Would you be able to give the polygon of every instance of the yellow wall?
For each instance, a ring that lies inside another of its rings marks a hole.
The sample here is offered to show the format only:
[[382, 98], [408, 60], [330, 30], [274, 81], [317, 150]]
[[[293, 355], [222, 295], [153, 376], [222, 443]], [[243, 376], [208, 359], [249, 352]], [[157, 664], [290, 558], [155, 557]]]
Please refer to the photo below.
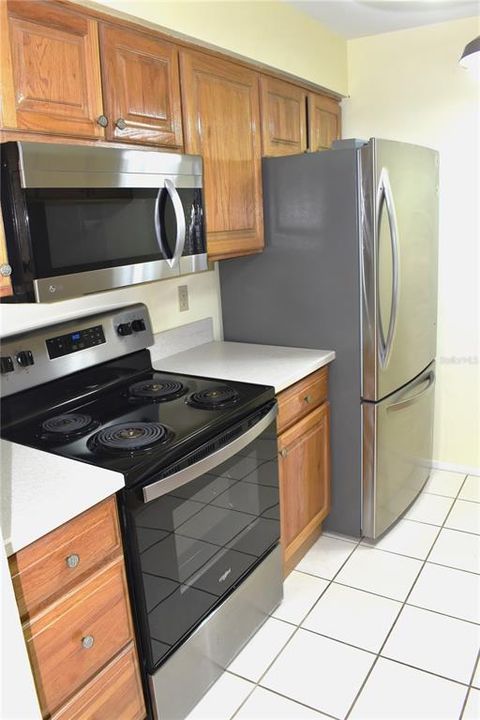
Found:
[[440, 151], [440, 219], [438, 339], [438, 384], [437, 388], [434, 456], [438, 463], [480, 467], [480, 424], [479, 319], [480, 167], [480, 79], [458, 65], [458, 59], [466, 43], [480, 33], [478, 17], [353, 40], [348, 42], [349, 87], [350, 98], [344, 102], [343, 128], [345, 137], [382, 137], [426, 145]]
[[[154, 331], [159, 332], [212, 316], [215, 339], [220, 339], [222, 335], [219, 286], [217, 269], [211, 271], [185, 276], [181, 278], [154, 282], [91, 295], [75, 299], [47, 304], [0, 304], [0, 336], [12, 334], [34, 327], [61, 321], [68, 318], [137, 302], [144, 302], [148, 307]], [[178, 285], [187, 285], [189, 293], [189, 311], [178, 312]]]
[[97, 0], [97, 4], [133, 15], [175, 31], [228, 50], [303, 78], [342, 94], [347, 93], [347, 68], [346, 41], [306, 15], [280, 0], [210, 0]]

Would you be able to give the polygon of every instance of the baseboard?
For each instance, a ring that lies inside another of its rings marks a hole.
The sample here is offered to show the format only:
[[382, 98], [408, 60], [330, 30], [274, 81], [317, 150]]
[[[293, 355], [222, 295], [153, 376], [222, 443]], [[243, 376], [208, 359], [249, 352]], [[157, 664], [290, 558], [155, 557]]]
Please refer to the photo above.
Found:
[[480, 475], [480, 467], [471, 466], [452, 463], [447, 463], [439, 461], [431, 461], [431, 468], [436, 469], [460, 473], [467, 475]]

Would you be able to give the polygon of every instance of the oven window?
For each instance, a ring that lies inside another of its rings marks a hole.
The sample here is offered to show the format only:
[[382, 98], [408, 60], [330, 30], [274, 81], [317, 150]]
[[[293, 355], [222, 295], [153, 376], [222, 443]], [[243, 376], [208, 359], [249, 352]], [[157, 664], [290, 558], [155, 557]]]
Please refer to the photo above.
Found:
[[170, 653], [241, 580], [278, 541], [280, 535], [277, 446], [274, 424], [242, 452], [214, 470], [168, 494], [146, 504], [134, 503], [129, 506], [129, 525], [134, 536], [129, 544], [130, 558], [134, 552], [136, 610], [141, 615], [149, 672], [153, 671]]
[[[162, 190], [158, 206], [158, 216], [162, 245], [160, 249], [155, 230], [155, 214], [158, 189], [133, 189], [115, 188], [111, 189], [56, 189], [25, 190], [32, 250], [35, 261], [36, 275], [40, 278], [104, 268], [171, 258], [175, 249], [177, 226], [172, 202], [166, 190]], [[185, 253], [203, 252], [204, 235], [201, 190], [178, 188], [185, 216], [186, 232]]]

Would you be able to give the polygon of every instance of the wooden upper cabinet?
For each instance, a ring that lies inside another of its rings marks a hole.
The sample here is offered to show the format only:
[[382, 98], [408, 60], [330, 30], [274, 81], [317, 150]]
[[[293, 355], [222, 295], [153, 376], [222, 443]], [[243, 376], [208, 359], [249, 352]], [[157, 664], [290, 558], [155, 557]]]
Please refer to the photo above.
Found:
[[181, 76], [184, 117], [185, 146], [187, 152], [202, 155], [204, 162], [204, 186], [208, 251], [211, 260], [259, 252], [264, 247], [261, 172], [260, 122], [257, 73], [233, 63], [200, 53], [181, 51]]
[[302, 153], [307, 149], [306, 96], [306, 91], [300, 87], [291, 84], [268, 76], [261, 76], [260, 81], [262, 121], [262, 138], [263, 154], [267, 156], [281, 156]]
[[309, 150], [314, 151], [329, 149], [333, 141], [341, 137], [341, 110], [339, 104], [335, 99], [313, 93], [308, 93], [309, 142]]
[[17, 129], [93, 138], [104, 137], [103, 129], [96, 121], [102, 113], [102, 104], [97, 26], [96, 21], [64, 7], [39, 0], [9, 0], [1, 4], [2, 22], [2, 93], [4, 100], [2, 115], [3, 126]]
[[174, 45], [143, 33], [106, 24], [100, 24], [100, 41], [105, 114], [108, 119], [106, 134], [108, 139], [176, 147], [181, 147], [183, 142], [178, 64], [178, 52]]

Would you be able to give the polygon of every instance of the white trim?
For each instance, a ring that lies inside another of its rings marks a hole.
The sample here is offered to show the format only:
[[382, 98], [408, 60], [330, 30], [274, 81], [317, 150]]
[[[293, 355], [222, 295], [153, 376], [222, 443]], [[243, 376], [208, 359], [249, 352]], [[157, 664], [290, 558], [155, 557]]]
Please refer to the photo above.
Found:
[[462, 473], [466, 475], [476, 475], [480, 476], [480, 467], [477, 467], [468, 465], [464, 465], [453, 463], [447, 463], [439, 461], [431, 461], [431, 468], [455, 472]]

